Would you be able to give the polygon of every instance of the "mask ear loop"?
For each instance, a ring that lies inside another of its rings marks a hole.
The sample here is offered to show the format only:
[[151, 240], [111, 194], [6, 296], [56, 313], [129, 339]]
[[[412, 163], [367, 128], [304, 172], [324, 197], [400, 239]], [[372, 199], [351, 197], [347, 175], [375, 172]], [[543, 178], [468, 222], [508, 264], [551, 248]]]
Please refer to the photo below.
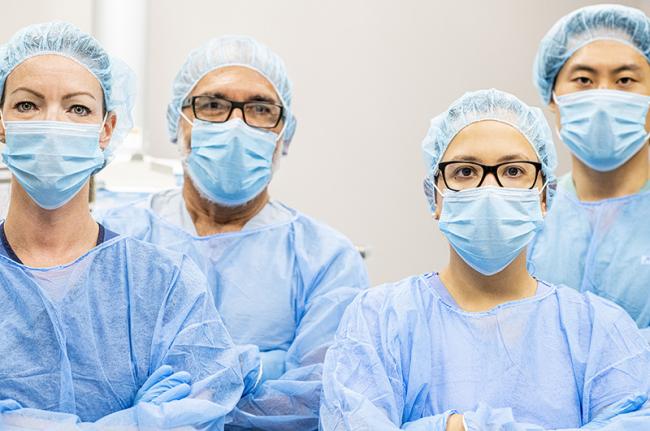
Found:
[[[103, 134], [107, 119], [110, 113], [111, 112], [107, 111], [104, 116], [99, 128], [99, 137], [100, 141]], [[101, 148], [101, 145], [99, 141], [98, 143], [103, 153], [107, 150], [110, 144], [110, 140], [109, 142], [106, 146], [106, 148]]]
[[107, 119], [110, 113], [111, 112], [106, 112], [100, 125], [99, 129], [100, 137], [103, 132], [104, 128], [106, 124]]
[[4, 121], [4, 115], [2, 111], [0, 109], [0, 123], [1, 123], [4, 130], [5, 135], [0, 142], [5, 143], [6, 143], [6, 137], [7, 129], [6, 125]]
[[435, 184], [435, 180], [433, 181], [432, 182], [433, 186], [436, 191], [441, 195], [441, 197], [445, 198], [446, 197], [445, 193], [443, 193], [441, 189]]
[[186, 116], [182, 110], [180, 112], [180, 116], [191, 126], [193, 126], [194, 125], [192, 121]]
[[[189, 156], [191, 152], [191, 144], [187, 146], [187, 150], [185, 150], [185, 144], [181, 139], [181, 128], [179, 123], [179, 127], [177, 127], [177, 135], [178, 151], [182, 162], [185, 162]], [[184, 113], [181, 108], [180, 112], [180, 116], [192, 127], [194, 127], [193, 121], [190, 120]]]

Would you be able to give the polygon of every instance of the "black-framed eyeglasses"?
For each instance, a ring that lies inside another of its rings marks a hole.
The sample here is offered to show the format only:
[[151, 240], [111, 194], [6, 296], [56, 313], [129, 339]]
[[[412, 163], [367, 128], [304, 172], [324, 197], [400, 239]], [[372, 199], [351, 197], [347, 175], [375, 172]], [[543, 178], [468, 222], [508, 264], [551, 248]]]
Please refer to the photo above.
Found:
[[441, 174], [447, 190], [458, 191], [467, 189], [480, 187], [489, 173], [493, 174], [499, 187], [513, 188], [532, 189], [535, 185], [542, 166], [540, 162], [526, 161], [510, 161], [501, 163], [494, 165], [486, 165], [474, 162], [456, 161], [439, 162], [439, 172], [436, 177]]
[[268, 102], [259, 101], [241, 102], [233, 101], [214, 96], [204, 95], [192, 96], [185, 99], [182, 104], [182, 108], [186, 108], [191, 107], [195, 118], [205, 121], [215, 123], [221, 123], [229, 120], [234, 109], [240, 109], [245, 123], [252, 127], [268, 129], [271, 129], [277, 126], [282, 118], [284, 106]]

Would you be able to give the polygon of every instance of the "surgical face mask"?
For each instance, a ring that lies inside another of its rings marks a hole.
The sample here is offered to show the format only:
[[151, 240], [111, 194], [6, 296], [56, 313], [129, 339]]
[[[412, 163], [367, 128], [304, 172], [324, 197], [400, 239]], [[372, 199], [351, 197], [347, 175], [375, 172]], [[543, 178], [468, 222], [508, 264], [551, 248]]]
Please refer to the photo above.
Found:
[[561, 96], [552, 96], [559, 108], [561, 123], [559, 134], [562, 140], [576, 157], [592, 169], [599, 171], [611, 171], [621, 166], [636, 154], [646, 143], [650, 135], [645, 129], [646, 117], [650, 103], [650, 97], [634, 93], [612, 90], [589, 90], [576, 92]]
[[543, 225], [543, 218], [540, 200], [540, 191], [536, 189], [521, 189], [487, 186], [454, 192], [449, 191], [443, 194], [442, 212], [440, 216], [439, 227], [459, 256], [474, 269], [484, 275], [492, 275], [499, 272], [509, 265], [532, 239], [534, 235]]
[[238, 118], [222, 123], [212, 123], [199, 120], [194, 120], [191, 135], [191, 149], [186, 162], [189, 176], [202, 194], [212, 201], [222, 205], [233, 206], [244, 204], [257, 196], [264, 190], [271, 180], [273, 160], [279, 135], [269, 131], [251, 127]]
[[3, 160], [18, 182], [40, 208], [51, 210], [61, 207], [72, 199], [86, 183], [91, 175], [103, 167], [106, 162], [99, 143], [100, 135], [103, 124], [84, 124], [54, 121], [3, 121], [6, 133], [6, 145], [2, 154]]

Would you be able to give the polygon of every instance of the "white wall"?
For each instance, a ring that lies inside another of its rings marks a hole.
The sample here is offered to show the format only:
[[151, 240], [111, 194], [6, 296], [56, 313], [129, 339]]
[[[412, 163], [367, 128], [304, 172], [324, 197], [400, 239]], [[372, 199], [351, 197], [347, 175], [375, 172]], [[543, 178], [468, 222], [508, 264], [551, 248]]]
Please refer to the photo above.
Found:
[[[372, 0], [274, 0], [221, 1], [207, 0], [150, 0], [146, 39], [148, 44], [146, 88], [143, 108], [145, 143], [149, 152], [158, 156], [176, 156], [176, 149], [166, 140], [165, 111], [170, 95], [171, 81], [189, 51], [209, 38], [227, 33], [250, 34], [267, 44], [284, 58], [294, 86], [294, 109], [299, 122], [293, 145], [272, 185], [273, 196], [341, 230], [357, 244], [371, 247], [372, 254], [367, 261], [373, 283], [395, 280], [411, 274], [440, 269], [447, 260], [447, 246], [429, 213], [422, 191], [423, 166], [419, 146], [431, 119], [467, 90], [494, 87], [512, 92], [530, 104], [539, 104], [531, 79], [532, 62], [540, 39], [557, 19], [575, 8], [597, 2], [553, 0], [524, 1], [516, 0], [470, 1]], [[55, 18], [71, 20], [87, 31], [93, 23], [91, 1], [3, 1], [5, 13], [0, 18], [0, 38], [4, 39], [24, 24]], [[561, 173], [569, 168], [567, 152], [561, 147]], [[620, 3], [648, 8], [648, 4], [640, 0]]]
[[[163, 0], [152, 3], [149, 39], [149, 67], [151, 71], [147, 115], [150, 144], [158, 154], [176, 154], [167, 141], [164, 117], [171, 81], [188, 51], [211, 37], [229, 33], [251, 34], [271, 47], [285, 59], [294, 87], [294, 109], [298, 118], [298, 129], [289, 153], [272, 185], [272, 195], [345, 232], [357, 244], [370, 246], [372, 254], [367, 262], [374, 284], [421, 272], [440, 269], [447, 259], [447, 245], [430, 214], [421, 188], [424, 170], [419, 147], [431, 119], [465, 91], [491, 86], [512, 92], [528, 103], [539, 104], [531, 79], [532, 62], [540, 39], [556, 20], [573, 9], [594, 2], [557, 0], [441, 1], [340, 0], [336, 1], [249, 0], [244, 2]], [[562, 173], [569, 167], [566, 151], [562, 151]], [[638, 7], [642, 2], [623, 2]]]
[[0, 23], [0, 42], [4, 43], [9, 38], [18, 30], [25, 26], [32, 24], [55, 20], [61, 20], [68, 21], [76, 25], [83, 30], [88, 32], [92, 31], [92, 24], [93, 2], [88, 0], [9, 0], [2, 0], [1, 4]]

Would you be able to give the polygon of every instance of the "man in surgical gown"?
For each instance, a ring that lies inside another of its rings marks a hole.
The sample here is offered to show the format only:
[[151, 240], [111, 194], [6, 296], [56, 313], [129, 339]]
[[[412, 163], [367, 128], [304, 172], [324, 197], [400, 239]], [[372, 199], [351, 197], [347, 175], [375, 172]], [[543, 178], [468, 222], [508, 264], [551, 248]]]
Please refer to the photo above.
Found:
[[286, 152], [297, 123], [291, 111], [291, 88], [282, 60], [268, 48], [248, 37], [227, 36], [211, 40], [191, 53], [175, 79], [167, 116], [170, 138], [180, 146], [185, 174], [184, 188], [159, 193], [142, 202], [111, 210], [98, 216], [109, 229], [188, 254], [207, 276], [217, 307], [236, 343], [257, 345], [261, 352], [261, 360], [247, 364], [253, 369], [260, 369], [261, 378], [255, 390], [244, 396], [228, 420], [233, 427], [264, 429], [317, 429], [322, 361], [345, 308], [368, 283], [366, 271], [358, 252], [343, 235], [297, 211], [269, 198], [267, 188], [282, 152]]
[[571, 287], [583, 292], [593, 292], [622, 306], [642, 329], [650, 326], [650, 185], [650, 165], [648, 147], [650, 92], [650, 19], [639, 10], [619, 5], [596, 5], [577, 10], [558, 21], [543, 39], [538, 50], [534, 70], [535, 83], [544, 104], [548, 104], [555, 115], [559, 137], [572, 153], [572, 172], [559, 179], [556, 201], [546, 220], [545, 227], [529, 247], [530, 271], [541, 279]]
[[630, 430], [650, 429], [650, 349], [632, 320], [620, 307], [592, 294], [557, 286], [532, 278], [526, 270], [526, 246], [543, 222], [544, 209], [552, 204], [556, 158], [549, 129], [540, 110], [526, 106], [515, 97], [494, 89], [465, 94], [434, 120], [423, 143], [427, 171], [426, 188], [432, 210], [450, 244], [450, 262], [441, 272], [420, 275], [364, 291], [346, 311], [324, 364], [321, 430], [399, 430], [456, 431], [573, 429]]

